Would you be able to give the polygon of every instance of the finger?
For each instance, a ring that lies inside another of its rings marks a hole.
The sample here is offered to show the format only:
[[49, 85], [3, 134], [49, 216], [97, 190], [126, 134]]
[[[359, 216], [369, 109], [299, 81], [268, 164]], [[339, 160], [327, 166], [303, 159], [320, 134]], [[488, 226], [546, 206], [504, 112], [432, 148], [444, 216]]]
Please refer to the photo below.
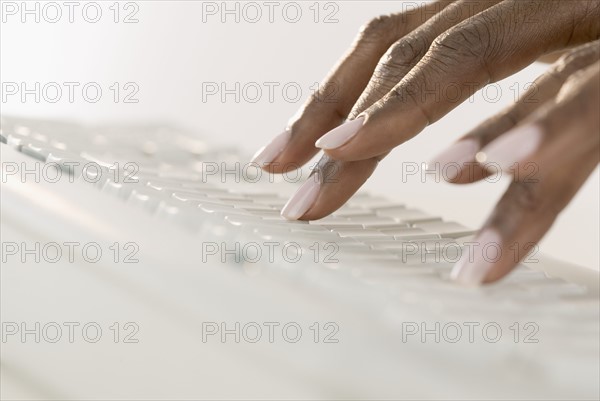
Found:
[[485, 146], [506, 132], [512, 129], [551, 99], [555, 98], [563, 85], [572, 74], [591, 65], [600, 59], [600, 40], [579, 47], [566, 54], [545, 73], [530, 85], [522, 97], [515, 103], [498, 115], [487, 120], [475, 128], [436, 157], [428, 165], [432, 168], [437, 169], [447, 181], [460, 184], [471, 183], [487, 177], [490, 173], [482, 166], [477, 163], [475, 159], [476, 154]]
[[343, 162], [332, 159], [325, 155], [319, 162], [307, 180], [290, 199], [282, 210], [281, 215], [290, 220], [317, 220], [335, 211], [349, 199], [371, 175], [377, 166], [378, 162], [377, 158], [373, 158], [354, 162]]
[[502, 135], [482, 149], [476, 156], [478, 162], [488, 169], [493, 169], [512, 173], [517, 180], [553, 174], [561, 164], [556, 162], [571, 159], [576, 160], [591, 149], [597, 149], [600, 145], [600, 114], [600, 61], [571, 76], [563, 86], [557, 96], [557, 101], [547, 104], [514, 129]]
[[435, 16], [407, 35], [401, 38], [393, 44], [379, 62], [366, 88], [350, 113], [350, 119], [354, 118], [379, 100], [394, 88], [426, 54], [435, 38], [462, 21], [496, 4], [502, 0], [461, 0], [447, 6]]
[[[521, 0], [507, 0], [496, 5], [459, 24], [437, 38], [425, 56], [417, 65], [391, 92], [361, 115], [365, 118], [359, 123], [352, 121], [322, 137], [318, 145], [334, 158], [341, 160], [359, 160], [382, 154], [417, 134], [429, 124], [435, 122], [486, 84], [502, 79], [535, 61], [539, 55], [569, 45], [576, 44], [588, 39], [590, 35], [600, 36], [600, 7], [591, 7], [589, 2], [584, 0], [564, 2], [533, 1], [526, 4], [538, 5], [531, 16], [523, 12]], [[528, 23], [527, 18], [534, 18], [545, 23]], [[587, 30], [582, 31], [581, 26], [585, 26]]]
[[553, 64], [566, 54], [566, 51], [557, 51], [549, 53], [543, 55], [536, 60], [539, 62], [550, 64]]
[[549, 229], [562, 209], [568, 204], [599, 162], [598, 149], [592, 149], [583, 157], [578, 160], [572, 159], [555, 170], [555, 174], [545, 176], [544, 179], [513, 182], [499, 202], [492, 214], [472, 243], [466, 245], [459, 261], [452, 270], [451, 278], [464, 285], [473, 286], [498, 280], [510, 272], [530, 252]]
[[[472, 252], [464, 253], [452, 272], [452, 277], [461, 283], [472, 285], [496, 280], [506, 274], [525, 256], [531, 245], [537, 243], [550, 227], [558, 214], [569, 202], [597, 165], [600, 158], [600, 139], [598, 134], [600, 130], [600, 119], [597, 112], [600, 107], [600, 61], [584, 70], [567, 82], [559, 94], [557, 102], [536, 112], [533, 123], [518, 127], [514, 132], [503, 135], [483, 150], [490, 158], [495, 155], [497, 161], [504, 157], [499, 164], [517, 162], [523, 164], [527, 162], [537, 167], [535, 175], [523, 176], [521, 166], [516, 166], [513, 182], [476, 238]], [[510, 157], [499, 151], [499, 146], [506, 151], [508, 141], [512, 141]], [[496, 256], [489, 256], [489, 248], [495, 248]], [[507, 138], [520, 130], [520, 135]]]
[[252, 160], [273, 173], [279, 173], [297, 168], [312, 158], [319, 151], [313, 144], [320, 136], [342, 123], [346, 118], [352, 107], [366, 86], [376, 66], [377, 62], [387, 49], [398, 39], [414, 29], [449, 4], [453, 0], [442, 0], [414, 10], [409, 10], [403, 13], [376, 18], [364, 26], [351, 48], [314, 93], [289, 124], [287, 129], [266, 146], [260, 149]]

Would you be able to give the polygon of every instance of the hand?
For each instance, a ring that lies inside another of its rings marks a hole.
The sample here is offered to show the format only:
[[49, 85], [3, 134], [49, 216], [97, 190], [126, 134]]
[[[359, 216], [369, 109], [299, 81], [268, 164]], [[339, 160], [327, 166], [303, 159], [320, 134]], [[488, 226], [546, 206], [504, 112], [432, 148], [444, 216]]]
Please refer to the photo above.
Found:
[[570, 201], [596, 167], [600, 159], [600, 42], [596, 41], [573, 50], [554, 64], [550, 70], [538, 78], [518, 102], [500, 114], [484, 122], [436, 158], [430, 165], [442, 172], [442, 176], [454, 183], [471, 183], [486, 177], [489, 171], [511, 173], [513, 181], [473, 243], [472, 250], [464, 253], [452, 272], [452, 278], [469, 285], [495, 281], [510, 272], [550, 228], [559, 213]]
[[[414, 11], [377, 18], [363, 28], [351, 49], [324, 81], [320, 90], [311, 97], [283, 133], [258, 152], [253, 160], [274, 173], [287, 171], [305, 163], [322, 148], [325, 154], [313, 171], [312, 176], [290, 200], [281, 214], [290, 219], [318, 219], [336, 210], [361, 186], [391, 149], [406, 141], [449, 112], [482, 87], [511, 75], [543, 56], [600, 38], [600, 4], [595, 0], [556, 1], [552, 0], [442, 0]], [[327, 101], [333, 92], [336, 101]], [[453, 94], [446, 97], [439, 94]]]

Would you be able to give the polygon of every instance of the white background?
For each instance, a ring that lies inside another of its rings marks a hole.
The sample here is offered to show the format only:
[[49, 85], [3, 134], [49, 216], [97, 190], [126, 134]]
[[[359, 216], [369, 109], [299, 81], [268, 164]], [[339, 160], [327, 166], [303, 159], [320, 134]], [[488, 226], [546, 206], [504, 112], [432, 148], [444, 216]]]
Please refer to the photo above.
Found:
[[[84, 2], [75, 8], [73, 24], [68, 21], [67, 9], [61, 1], [62, 19], [56, 23], [49, 23], [42, 18], [36, 24], [34, 15], [27, 15], [25, 24], [21, 20], [22, 15], [4, 15], [1, 31], [1, 82], [41, 82], [98, 82], [104, 90], [102, 99], [96, 104], [87, 103], [77, 90], [73, 104], [68, 101], [66, 94], [57, 103], [22, 101], [16, 95], [2, 101], [2, 113], [29, 116], [58, 117], [87, 121], [126, 120], [146, 121], [165, 120], [191, 128], [215, 143], [235, 144], [250, 154], [282, 130], [315, 84], [320, 81], [353, 40], [358, 28], [373, 16], [397, 11], [411, 2], [346, 1], [327, 6], [322, 1], [318, 6], [320, 13], [315, 23], [314, 1], [297, 2], [303, 14], [299, 22], [291, 23], [296, 8], [288, 8], [289, 15], [283, 12], [284, 2], [276, 2], [273, 23], [269, 21], [267, 5], [258, 2], [263, 17], [253, 24], [256, 9], [244, 8], [244, 3], [237, 3], [239, 22], [235, 21], [235, 15], [211, 15], [203, 14], [203, 3], [199, 1], [136, 1], [138, 23], [124, 24], [122, 19], [135, 8], [120, 3], [119, 24], [113, 21], [112, 1], [99, 2], [103, 17], [96, 23], [86, 22], [82, 14]], [[400, 183], [403, 162], [425, 162], [481, 121], [511, 103], [520, 88], [540, 74], [547, 66], [536, 64], [485, 92], [487, 97], [480, 94], [396, 150], [383, 162], [366, 187], [373, 191], [473, 227], [482, 223], [507, 185], [507, 181], [456, 187], [444, 183], [422, 182], [417, 176]], [[569, 261], [598, 269], [599, 217], [598, 170], [567, 208], [541, 244], [542, 252]], [[205, 82], [225, 83], [230, 87], [255, 82], [264, 88], [262, 96], [256, 103], [242, 97], [237, 104], [231, 95], [222, 102], [219, 96], [202, 97], [202, 87]], [[114, 103], [109, 87], [113, 82], [134, 82], [140, 87], [137, 104]], [[292, 83], [303, 88], [303, 99], [293, 102], [277, 89], [271, 102], [264, 82]], [[335, 23], [324, 23], [324, 17], [332, 12]], [[29, 1], [27, 6], [32, 10], [37, 2]], [[215, 6], [222, 11], [222, 2], [215, 2]], [[94, 9], [88, 9], [88, 16], [94, 17]], [[227, 2], [230, 9], [236, 7], [235, 2]], [[54, 17], [54, 11], [48, 8], [50, 18]]]

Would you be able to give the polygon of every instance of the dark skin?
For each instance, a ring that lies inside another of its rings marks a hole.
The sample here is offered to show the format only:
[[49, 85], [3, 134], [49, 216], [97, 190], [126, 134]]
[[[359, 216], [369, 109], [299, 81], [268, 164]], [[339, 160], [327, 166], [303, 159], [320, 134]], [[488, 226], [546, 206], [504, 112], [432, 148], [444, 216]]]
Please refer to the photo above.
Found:
[[[531, 244], [539, 241], [595, 168], [599, 162], [600, 132], [599, 114], [600, 106], [600, 0], [445, 0], [429, 4], [416, 11], [380, 17], [365, 25], [352, 47], [324, 81], [319, 92], [312, 96], [289, 125], [290, 139], [280, 153], [263, 168], [274, 173], [280, 173], [306, 163], [320, 150], [314, 142], [347, 120], [364, 117], [364, 122], [356, 134], [339, 146], [327, 149], [313, 172], [321, 179], [318, 195], [300, 219], [305, 220], [319, 219], [335, 211], [347, 201], [371, 175], [379, 162], [395, 147], [405, 142], [450, 112], [480, 88], [514, 74], [537, 60], [556, 60], [548, 72], [539, 78], [529, 93], [513, 106], [478, 126], [462, 139], [473, 139], [484, 160], [486, 146], [515, 128], [533, 126], [542, 133], [536, 148], [520, 161], [518, 169], [530, 162], [538, 167], [534, 180], [525, 180], [529, 171], [508, 171], [515, 179], [483, 227], [499, 233], [503, 247], [516, 243], [523, 258]], [[495, 281], [510, 272], [519, 261], [512, 251], [498, 261], [483, 278], [483, 282]], [[451, 179], [454, 184], [465, 184], [480, 180], [488, 174], [485, 164], [478, 165], [474, 154], [471, 172]], [[325, 102], [330, 96], [333, 87], [336, 91], [336, 101]], [[452, 99], [442, 95], [451, 92]]]

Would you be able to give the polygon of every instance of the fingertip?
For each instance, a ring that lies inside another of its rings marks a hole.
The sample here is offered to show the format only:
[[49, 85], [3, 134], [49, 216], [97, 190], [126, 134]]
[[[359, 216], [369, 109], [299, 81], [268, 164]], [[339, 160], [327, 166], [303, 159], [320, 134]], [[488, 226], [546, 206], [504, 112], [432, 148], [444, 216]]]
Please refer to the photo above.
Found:
[[502, 171], [509, 171], [516, 163], [520, 163], [527, 159], [537, 151], [542, 143], [543, 135], [542, 128], [537, 124], [525, 124], [520, 125], [501, 135], [478, 152], [476, 158], [481, 165], [492, 164], [499, 167]]
[[465, 183], [470, 181], [468, 177], [465, 177], [465, 171], [470, 172], [470, 167], [475, 164], [475, 156], [480, 147], [479, 140], [472, 138], [465, 138], [453, 143], [447, 148], [436, 156], [427, 164], [428, 168], [432, 166], [435, 170], [440, 172], [445, 181], [451, 183]]
[[298, 220], [305, 216], [306, 212], [313, 206], [318, 196], [321, 185], [317, 177], [312, 175], [290, 198], [282, 209], [281, 216], [288, 220]]
[[270, 164], [282, 153], [289, 143], [291, 139], [291, 131], [286, 130], [274, 138], [266, 145], [262, 147], [256, 152], [251, 160], [252, 163], [255, 163], [264, 168], [263, 166], [267, 166]]
[[484, 228], [477, 236], [473, 242], [465, 243], [466, 247], [463, 248], [463, 252], [460, 259], [453, 268], [451, 272], [450, 278], [458, 284], [469, 287], [475, 287], [479, 286], [485, 282], [487, 277], [494, 268], [496, 261], [487, 254], [488, 248], [493, 247], [501, 249], [502, 244], [500, 235], [495, 229], [489, 228]]
[[346, 144], [354, 138], [364, 123], [365, 118], [361, 116], [353, 120], [348, 120], [341, 125], [333, 129], [318, 139], [315, 143], [315, 147], [325, 150], [332, 150], [337, 149]]

